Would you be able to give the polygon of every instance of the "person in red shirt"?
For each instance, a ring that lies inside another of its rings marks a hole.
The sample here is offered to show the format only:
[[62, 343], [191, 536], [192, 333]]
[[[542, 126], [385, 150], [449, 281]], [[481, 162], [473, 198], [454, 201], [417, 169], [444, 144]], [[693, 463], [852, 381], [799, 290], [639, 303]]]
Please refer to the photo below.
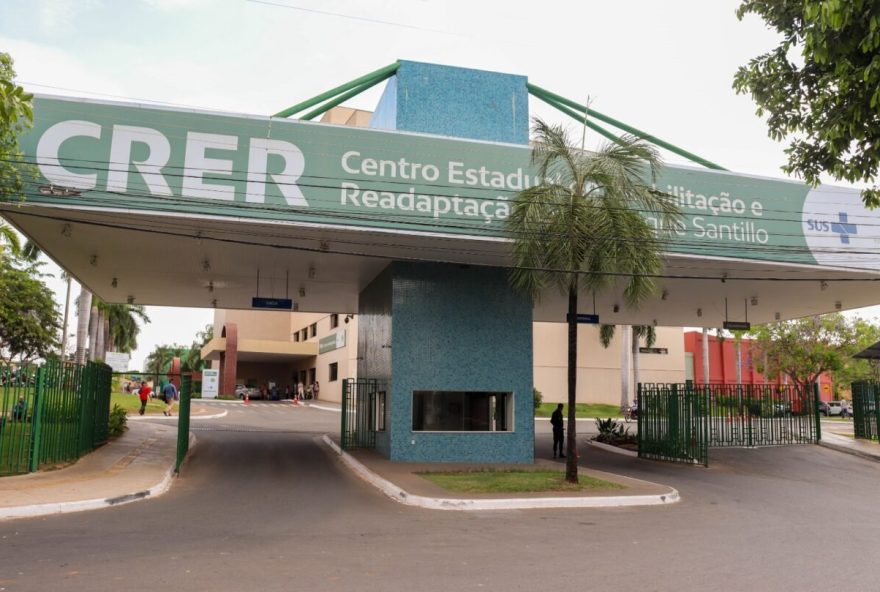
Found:
[[139, 411], [139, 415], [144, 415], [146, 407], [151, 391], [150, 387], [147, 385], [146, 381], [142, 381], [141, 386], [138, 392], [139, 398], [141, 402], [141, 406]]

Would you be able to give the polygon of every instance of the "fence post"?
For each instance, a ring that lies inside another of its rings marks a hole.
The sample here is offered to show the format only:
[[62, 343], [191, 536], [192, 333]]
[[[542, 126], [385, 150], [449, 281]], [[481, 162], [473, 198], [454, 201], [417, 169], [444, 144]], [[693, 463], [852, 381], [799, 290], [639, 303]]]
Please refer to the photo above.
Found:
[[351, 379], [343, 379], [343, 391], [341, 417], [341, 431], [340, 440], [341, 448], [344, 450], [348, 448], [348, 440], [347, 436], [348, 428], [348, 407], [350, 396], [350, 385]]
[[37, 470], [39, 463], [41, 444], [42, 421], [45, 387], [45, 376], [46, 370], [45, 365], [38, 368], [37, 372], [35, 388], [34, 407], [32, 422], [32, 438], [31, 455], [29, 469], [32, 472]]
[[817, 444], [821, 439], [821, 426], [820, 419], [821, 415], [819, 412], [819, 406], [820, 400], [819, 387], [818, 383], [813, 383], [812, 385], [814, 397], [812, 412], [815, 418], [816, 438]]

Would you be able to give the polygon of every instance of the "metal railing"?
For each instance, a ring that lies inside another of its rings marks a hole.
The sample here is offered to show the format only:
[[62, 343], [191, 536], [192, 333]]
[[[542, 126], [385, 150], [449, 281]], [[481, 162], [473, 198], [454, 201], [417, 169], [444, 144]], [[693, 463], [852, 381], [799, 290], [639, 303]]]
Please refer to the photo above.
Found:
[[818, 412], [818, 389], [816, 385], [809, 387], [769, 384], [660, 384], [646, 383], [638, 385], [639, 432], [638, 437], [640, 457], [667, 461], [697, 463], [708, 466], [708, 447], [755, 447], [814, 443], [822, 438]]
[[377, 427], [377, 399], [380, 388], [380, 382], [374, 379], [344, 379], [343, 384], [343, 392], [341, 426], [341, 449], [364, 448], [375, 448]]
[[84, 366], [56, 361], [49, 361], [42, 365], [19, 368], [0, 365], [0, 475], [11, 475], [35, 471], [41, 466], [73, 461], [107, 441], [109, 417], [111, 368], [103, 364], [89, 363]]
[[854, 431], [855, 438], [875, 440], [880, 439], [880, 434], [877, 429], [880, 425], [880, 385], [873, 382], [860, 382], [851, 384], [852, 394], [852, 407]]

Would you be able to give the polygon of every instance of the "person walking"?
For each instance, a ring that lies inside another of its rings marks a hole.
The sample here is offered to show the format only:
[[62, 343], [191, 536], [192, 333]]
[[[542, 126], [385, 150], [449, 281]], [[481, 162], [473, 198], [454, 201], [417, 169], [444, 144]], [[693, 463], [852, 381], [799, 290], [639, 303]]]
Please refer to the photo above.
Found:
[[316, 380], [314, 383], [313, 394], [314, 392], [314, 398], [316, 401], [319, 397], [319, 395], [320, 389], [319, 382]]
[[303, 382], [300, 379], [297, 385], [297, 394], [298, 398], [300, 401], [304, 400], [305, 391], [305, 387]]
[[146, 381], [142, 381], [138, 394], [141, 404], [139, 411], [139, 415], [144, 415], [147, 403], [151, 394], [151, 390]]
[[175, 400], [177, 396], [177, 390], [175, 385], [169, 381], [163, 388], [163, 397], [167, 406], [164, 411], [164, 415], [170, 417], [172, 414]]
[[559, 403], [555, 411], [552, 413], [550, 421], [552, 426], [553, 436], [553, 458], [557, 458], [557, 444], [558, 446], [558, 456], [561, 458], [565, 458], [564, 449], [564, 435], [563, 412], [563, 404]]

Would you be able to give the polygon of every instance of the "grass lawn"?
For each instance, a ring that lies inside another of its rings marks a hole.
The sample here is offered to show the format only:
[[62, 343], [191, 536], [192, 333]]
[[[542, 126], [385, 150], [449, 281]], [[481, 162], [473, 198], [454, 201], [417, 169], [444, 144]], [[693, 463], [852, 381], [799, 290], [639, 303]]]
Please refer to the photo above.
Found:
[[[621, 417], [619, 406], [615, 405], [599, 404], [588, 404], [578, 403], [575, 410], [577, 418], [594, 418]], [[535, 410], [535, 417], [550, 417], [553, 411], [556, 409], [557, 403], [542, 403], [539, 408]], [[566, 405], [563, 411], [567, 419], [568, 410]]]
[[418, 474], [449, 491], [464, 493], [501, 493], [524, 492], [564, 492], [594, 490], [613, 490], [626, 488], [621, 485], [579, 474], [579, 484], [565, 483], [563, 471], [531, 470], [490, 470], [446, 472], [424, 472]]
[[[115, 404], [119, 404], [130, 415], [137, 414], [140, 407], [140, 401], [137, 394], [129, 394], [113, 392], [111, 396], [110, 408], [112, 409]], [[147, 407], [145, 413], [148, 414], [159, 414], [163, 412], [165, 408], [165, 403], [157, 399], [153, 399], [148, 401]]]

